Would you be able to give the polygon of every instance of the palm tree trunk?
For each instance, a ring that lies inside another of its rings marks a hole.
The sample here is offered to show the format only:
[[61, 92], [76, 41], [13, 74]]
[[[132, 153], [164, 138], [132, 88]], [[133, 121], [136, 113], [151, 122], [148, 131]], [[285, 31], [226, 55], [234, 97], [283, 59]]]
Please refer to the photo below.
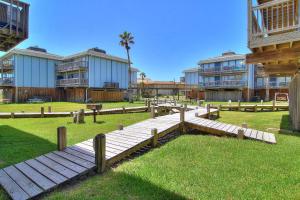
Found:
[[130, 90], [132, 82], [131, 77], [131, 62], [129, 53], [129, 49], [127, 47], [126, 50], [128, 59], [128, 63], [129, 69], [128, 67], [129, 79], [129, 87], [128, 87]]

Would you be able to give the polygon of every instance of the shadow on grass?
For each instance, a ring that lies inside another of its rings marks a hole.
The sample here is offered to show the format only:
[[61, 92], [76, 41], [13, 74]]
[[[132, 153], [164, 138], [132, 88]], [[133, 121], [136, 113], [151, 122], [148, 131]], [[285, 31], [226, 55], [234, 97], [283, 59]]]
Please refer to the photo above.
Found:
[[78, 181], [76, 184], [72, 185], [71, 184], [67, 187], [62, 187], [58, 189], [52, 194], [47, 195], [48, 199], [113, 199], [137, 199], [150, 200], [154, 199], [171, 200], [183, 200], [188, 199], [181, 195], [159, 186], [147, 180], [145, 180], [137, 176], [129, 174], [122, 172], [117, 172], [113, 170], [109, 170], [102, 175], [97, 175], [93, 177], [90, 177], [82, 181]]
[[280, 126], [281, 131], [280, 129], [279, 133], [284, 135], [295, 136], [300, 137], [300, 133], [296, 131], [293, 131], [290, 118], [289, 115], [282, 115]]
[[57, 145], [43, 138], [37, 136], [31, 133], [25, 132], [19, 129], [17, 129], [7, 125], [0, 125], [0, 159], [3, 163], [0, 163], [0, 168], [26, 160], [54, 150]]

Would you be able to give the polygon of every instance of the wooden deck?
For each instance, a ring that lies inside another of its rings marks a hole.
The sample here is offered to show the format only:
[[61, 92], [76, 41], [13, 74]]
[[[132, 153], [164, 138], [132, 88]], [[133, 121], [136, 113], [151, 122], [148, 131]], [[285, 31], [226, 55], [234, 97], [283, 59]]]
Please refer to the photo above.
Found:
[[[41, 156], [5, 168], [0, 170], [0, 184], [13, 200], [19, 200], [30, 199], [41, 195], [52, 190], [60, 185], [70, 181], [76, 179], [85, 174], [89, 174], [95, 170], [95, 154], [93, 146], [93, 138], [66, 148], [64, 151], [54, 151]], [[150, 131], [155, 127], [158, 131], [158, 138], [162, 137], [177, 130], [181, 130], [182, 126], [203, 131], [214, 134], [223, 134], [235, 136], [237, 131], [240, 127], [201, 118], [208, 114], [206, 109], [202, 108], [190, 107], [192, 110], [185, 112], [185, 122], [180, 122], [180, 114], [178, 113], [149, 119], [124, 128], [123, 130], [117, 130], [106, 134], [106, 146], [105, 150], [106, 166], [108, 167], [117, 162], [123, 159], [131, 154], [152, 143], [153, 137]], [[275, 135], [251, 129], [245, 129], [245, 136], [248, 138], [263, 141], [270, 143], [276, 143]], [[211, 112], [217, 112], [217, 109], [211, 109]], [[194, 114], [198, 112], [198, 117]]]
[[[221, 110], [234, 111], [256, 112], [265, 111], [288, 111], [289, 109], [289, 105], [266, 105], [256, 104], [254, 105], [220, 105], [219, 109]], [[212, 106], [216, 108], [218, 107], [214, 106]]]
[[[37, 118], [46, 117], [44, 118], [51, 117], [65, 117], [72, 116], [73, 114], [73, 112], [45, 112], [43, 115], [39, 112], [26, 112], [8, 113], [0, 112], [0, 118]], [[118, 108], [106, 109], [98, 111], [98, 115], [115, 114], [119, 114], [137, 112], [143, 112], [147, 111], [148, 107], [146, 106], [141, 106], [137, 107], [133, 107], [124, 108]], [[86, 116], [93, 115], [93, 111], [89, 110], [85, 110], [85, 114]]]

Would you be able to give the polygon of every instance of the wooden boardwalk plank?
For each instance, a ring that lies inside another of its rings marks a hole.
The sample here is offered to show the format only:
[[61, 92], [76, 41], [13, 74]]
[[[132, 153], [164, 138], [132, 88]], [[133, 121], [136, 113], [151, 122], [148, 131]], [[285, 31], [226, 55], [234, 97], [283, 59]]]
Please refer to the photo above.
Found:
[[54, 151], [53, 153], [70, 161], [77, 164], [78, 165], [88, 169], [91, 169], [95, 167], [95, 164], [91, 162], [85, 160], [71, 154], [61, 151]]
[[74, 156], [76, 156], [92, 163], [95, 163], [95, 157], [90, 156], [86, 154], [82, 153], [79, 151], [74, 150], [68, 147], [68, 148], [65, 149], [64, 152], [68, 153]]
[[32, 180], [33, 182], [44, 190], [48, 190], [54, 187], [55, 187], [56, 184], [41, 174], [33, 168], [24, 162], [18, 164], [16, 164], [15, 167], [24, 174]]
[[36, 160], [32, 159], [24, 162], [28, 163], [27, 164], [42, 174], [53, 182], [57, 184], [60, 184], [67, 180], [67, 178], [55, 171], [44, 165]]
[[44, 191], [39, 187], [32, 181], [24, 175], [18, 169], [13, 166], [8, 166], [10, 167], [4, 168], [4, 170], [16, 184], [18, 184], [30, 197], [34, 197], [42, 193]]
[[12, 199], [17, 200], [25, 200], [29, 198], [30, 196], [18, 185], [7, 175], [5, 171], [1, 170], [0, 171], [0, 184], [6, 191]]

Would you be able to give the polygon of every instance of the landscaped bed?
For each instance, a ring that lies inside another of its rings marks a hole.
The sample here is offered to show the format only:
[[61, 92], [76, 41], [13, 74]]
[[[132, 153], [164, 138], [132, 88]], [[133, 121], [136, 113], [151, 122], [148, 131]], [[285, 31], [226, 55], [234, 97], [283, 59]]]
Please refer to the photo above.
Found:
[[[273, 145], [247, 140], [242, 141], [234, 138], [222, 138], [210, 136], [188, 135], [182, 136], [160, 148], [154, 150], [132, 161], [125, 163], [103, 175], [91, 177], [74, 185], [60, 189], [49, 195], [45, 199], [256, 199], [300, 199], [300, 175], [300, 136], [286, 131], [276, 135], [278, 144]], [[72, 144], [93, 137], [96, 133], [114, 130], [118, 123], [128, 124], [146, 119], [150, 113], [138, 113], [140, 114], [110, 115], [99, 117], [99, 124], [93, 124], [91, 117], [86, 117], [87, 125], [79, 125], [71, 124], [70, 118], [43, 119], [9, 119], [0, 121], [0, 159], [5, 162], [0, 164], [0, 168], [47, 152], [56, 148], [56, 127], [63, 125], [68, 126], [68, 142]], [[277, 133], [279, 129], [289, 129], [288, 118], [288, 112], [247, 113], [237, 112], [221, 112], [221, 121], [239, 125], [244, 122], [248, 123], [249, 127], [265, 131]], [[0, 199], [5, 198], [4, 191], [0, 191]], [[7, 135], [2, 135], [6, 127]]]

